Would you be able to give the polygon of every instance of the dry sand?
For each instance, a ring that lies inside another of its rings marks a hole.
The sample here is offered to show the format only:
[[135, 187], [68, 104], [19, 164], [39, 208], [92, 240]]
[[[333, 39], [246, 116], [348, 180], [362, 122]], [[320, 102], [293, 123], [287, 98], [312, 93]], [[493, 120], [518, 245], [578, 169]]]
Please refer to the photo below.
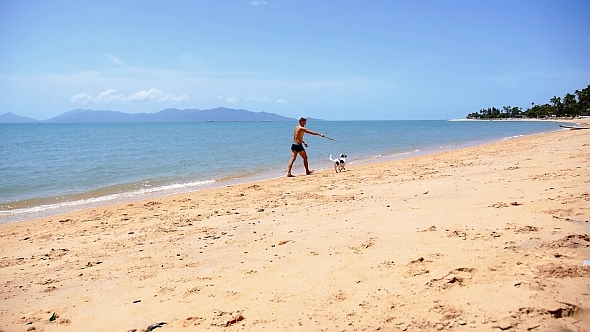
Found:
[[81, 211], [65, 215], [0, 226], [0, 331], [9, 331], [317, 331], [438, 331], [590, 331], [590, 268], [582, 263], [590, 257], [590, 130], [565, 130], [557, 132], [520, 138], [482, 146], [381, 163], [348, 167], [348, 172], [321, 171], [313, 175], [282, 178]]

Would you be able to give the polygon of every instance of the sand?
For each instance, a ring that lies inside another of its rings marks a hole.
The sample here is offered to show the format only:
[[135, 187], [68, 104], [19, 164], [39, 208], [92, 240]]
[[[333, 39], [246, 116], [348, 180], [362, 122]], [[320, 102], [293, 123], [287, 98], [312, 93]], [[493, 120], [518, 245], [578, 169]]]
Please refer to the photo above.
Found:
[[274, 179], [75, 212], [64, 215], [0, 226], [0, 331], [374, 331], [502, 331], [590, 331], [590, 266], [584, 266], [584, 260], [590, 260], [590, 130], [562, 130], [480, 146], [379, 163], [347, 166], [347, 172], [335, 173], [332, 168], [307, 176]]

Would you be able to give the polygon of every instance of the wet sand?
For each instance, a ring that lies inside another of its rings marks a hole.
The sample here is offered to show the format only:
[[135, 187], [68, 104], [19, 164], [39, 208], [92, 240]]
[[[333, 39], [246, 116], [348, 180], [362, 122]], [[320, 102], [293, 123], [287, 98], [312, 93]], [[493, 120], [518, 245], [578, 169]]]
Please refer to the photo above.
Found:
[[562, 130], [557, 132], [518, 138], [492, 144], [379, 163], [346, 167], [348, 171], [336, 174], [332, 168], [309, 175], [268, 180], [80, 211], [58, 216], [0, 226], [0, 318], [0, 331], [365, 331], [437, 331], [590, 331], [590, 266], [584, 266], [584, 260], [590, 260], [590, 130]]

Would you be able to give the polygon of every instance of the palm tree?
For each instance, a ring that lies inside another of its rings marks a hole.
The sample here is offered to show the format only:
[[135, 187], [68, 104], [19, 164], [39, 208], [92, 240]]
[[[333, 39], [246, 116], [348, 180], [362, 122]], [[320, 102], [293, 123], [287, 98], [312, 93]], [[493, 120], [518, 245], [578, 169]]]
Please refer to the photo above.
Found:
[[590, 85], [587, 85], [589, 86], [581, 90], [576, 90], [575, 93], [577, 97], [578, 101], [578, 110], [580, 114], [584, 113], [587, 115], [590, 111]]
[[570, 93], [568, 93], [564, 96], [563, 103], [563, 108], [566, 116], [570, 116], [574, 117], [578, 115], [579, 115], [578, 107], [576, 100], [576, 96]]
[[550, 101], [552, 104], [554, 110], [548, 115], [552, 115], [554, 114], [558, 116], [562, 115], [562, 105], [561, 98], [556, 96], [554, 96], [554, 97], [550, 99]]

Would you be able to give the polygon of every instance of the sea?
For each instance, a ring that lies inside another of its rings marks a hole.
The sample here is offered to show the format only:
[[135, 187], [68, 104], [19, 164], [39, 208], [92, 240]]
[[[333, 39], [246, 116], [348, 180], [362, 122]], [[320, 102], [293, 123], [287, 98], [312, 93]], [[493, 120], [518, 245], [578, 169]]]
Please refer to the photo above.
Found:
[[[286, 170], [291, 154], [290, 150], [295, 122], [200, 122], [196, 123], [104, 123], [70, 124], [41, 123], [25, 124], [0, 124], [0, 224], [51, 216], [82, 209], [199, 190], [286, 176]], [[445, 150], [477, 145], [561, 129], [556, 121], [454, 121], [450, 120], [416, 121], [315, 121], [309, 120], [306, 127], [334, 140], [306, 134], [305, 138], [311, 170], [333, 169], [330, 155], [346, 154], [349, 168], [359, 164], [403, 158]], [[293, 170], [294, 176], [305, 176], [300, 156], [296, 161]]]

